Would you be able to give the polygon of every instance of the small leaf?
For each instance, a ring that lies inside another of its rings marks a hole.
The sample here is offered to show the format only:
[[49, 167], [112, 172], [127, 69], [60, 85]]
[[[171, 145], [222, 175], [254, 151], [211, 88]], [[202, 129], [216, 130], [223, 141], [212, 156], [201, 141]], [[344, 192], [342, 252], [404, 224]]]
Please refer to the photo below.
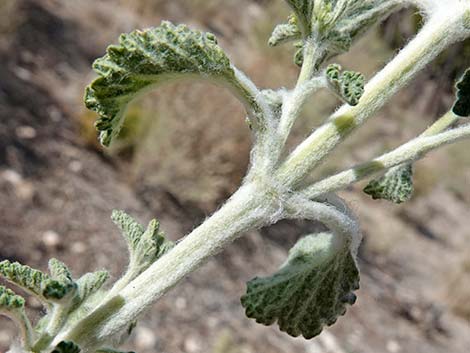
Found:
[[100, 289], [109, 277], [109, 273], [106, 271], [97, 271], [93, 273], [88, 273], [84, 275], [79, 279], [78, 278], [77, 283], [78, 289], [76, 298], [74, 298], [74, 302], [73, 306], [75, 307], [79, 305]]
[[51, 278], [50, 276], [38, 270], [33, 269], [29, 266], [23, 265], [17, 262], [13, 263], [7, 260], [0, 262], [0, 274], [7, 280], [21, 287], [25, 290], [33, 294], [37, 295], [40, 299], [53, 301], [60, 300], [76, 289], [74, 282], [64, 281]]
[[81, 351], [80, 347], [73, 342], [71, 341], [61, 341], [52, 351], [52, 353], [78, 353]]
[[113, 221], [120, 229], [123, 235], [126, 240], [129, 247], [129, 250], [131, 253], [135, 251], [142, 236], [145, 230], [141, 225], [130, 216], [123, 211], [117, 210], [113, 210], [111, 217]]
[[0, 286], [0, 312], [10, 312], [24, 309], [25, 303], [25, 299], [15, 293], [11, 290], [3, 286]]
[[350, 71], [343, 71], [340, 65], [336, 64], [332, 64], [328, 66], [326, 71], [326, 75], [331, 88], [335, 93], [347, 103], [352, 106], [357, 105], [364, 92], [365, 78], [361, 73]]
[[276, 26], [268, 42], [269, 45], [273, 47], [290, 41], [300, 39], [301, 34], [296, 24], [281, 24]]
[[72, 275], [70, 271], [66, 265], [62, 262], [54, 258], [53, 258], [49, 260], [48, 268], [49, 266], [49, 271], [51, 274], [52, 278], [57, 280], [61, 282], [73, 282]]
[[159, 229], [159, 222], [154, 219], [149, 224], [146, 230], [142, 236], [137, 248], [136, 252], [140, 261], [143, 265], [148, 263], [152, 263], [173, 247], [173, 243], [165, 239], [164, 235]]
[[295, 17], [298, 22], [300, 27], [304, 33], [302, 34], [306, 37], [310, 35], [311, 25], [311, 17], [313, 8], [314, 0], [285, 0], [292, 9], [294, 11]]
[[414, 192], [413, 179], [413, 170], [412, 163], [391, 168], [385, 175], [377, 179], [373, 180], [364, 188], [364, 192], [369, 195], [374, 199], [384, 199], [399, 204], [410, 200]]
[[174, 246], [173, 243], [165, 238], [163, 233], [159, 229], [159, 224], [157, 220], [152, 220], [145, 231], [143, 227], [129, 215], [122, 211], [115, 210], [112, 214], [112, 218], [114, 222], [121, 230], [125, 239], [127, 240], [130, 254], [130, 269], [137, 275], [143, 271], [160, 257]]
[[124, 120], [124, 115], [127, 104], [139, 94], [145, 92], [150, 88], [177, 78], [187, 76], [211, 79], [219, 83], [224, 83], [252, 106], [254, 110], [258, 109], [255, 97], [251, 97], [236, 78], [235, 72], [228, 58], [224, 52], [217, 44], [217, 40], [213, 34], [191, 30], [185, 25], [176, 26], [169, 22], [163, 21], [159, 27], [124, 34], [120, 36], [119, 45], [113, 45], [109, 47], [105, 56], [96, 60], [93, 66], [99, 77], [88, 86], [85, 93], [85, 103], [88, 108], [98, 113], [100, 117], [95, 125], [100, 133], [101, 143], [106, 146], [118, 135]]
[[369, 0], [365, 1], [353, 0], [336, 1], [326, 0], [315, 1], [313, 20], [315, 23], [312, 28], [318, 28], [317, 38], [325, 46], [328, 52], [328, 56], [331, 57], [348, 51], [355, 40], [373, 25], [390, 14], [393, 10], [397, 9], [400, 5], [396, 0]]
[[346, 304], [354, 304], [356, 297], [353, 291], [359, 289], [359, 273], [354, 259], [349, 250], [349, 244], [337, 243], [334, 235], [330, 233], [320, 233], [303, 237], [290, 251], [286, 262], [273, 276], [262, 278], [256, 278], [248, 282], [246, 294], [241, 298], [242, 305], [246, 310], [246, 315], [265, 325], [270, 325], [277, 322], [281, 330], [295, 337], [302, 335], [308, 339], [318, 335], [325, 325], [332, 325], [340, 315], [344, 315], [346, 311]]
[[470, 116], [470, 69], [467, 69], [464, 74], [456, 85], [457, 91], [457, 98], [455, 103], [453, 107], [453, 112], [457, 115], [462, 117], [466, 117]]

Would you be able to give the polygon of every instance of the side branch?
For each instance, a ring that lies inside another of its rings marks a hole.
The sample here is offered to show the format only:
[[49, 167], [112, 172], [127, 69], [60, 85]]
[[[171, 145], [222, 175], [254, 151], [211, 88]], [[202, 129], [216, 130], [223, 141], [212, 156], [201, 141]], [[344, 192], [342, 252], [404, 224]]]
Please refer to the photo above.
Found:
[[470, 123], [461, 127], [450, 130], [436, 135], [419, 137], [382, 156], [377, 158], [372, 161], [365, 163], [325, 179], [305, 189], [304, 194], [310, 198], [315, 198], [326, 193], [342, 189], [361, 180], [374, 175], [401, 164], [414, 161], [421, 158], [427, 153], [439, 147], [470, 137]]
[[447, 47], [454, 42], [462, 39], [462, 33], [468, 36], [468, 31], [462, 31], [463, 21], [463, 15], [456, 10], [441, 14], [437, 14], [429, 20], [418, 34], [380, 73], [375, 76], [365, 88], [365, 92], [358, 105], [353, 107], [345, 105], [334, 114], [327, 123], [317, 130], [301, 144], [297, 147], [280, 168], [279, 173], [280, 178], [285, 184], [295, 186], [341, 142], [355, 129], [365, 123], [369, 117], [384, 105], [395, 92], [407, 84], [411, 79], [417, 73]]

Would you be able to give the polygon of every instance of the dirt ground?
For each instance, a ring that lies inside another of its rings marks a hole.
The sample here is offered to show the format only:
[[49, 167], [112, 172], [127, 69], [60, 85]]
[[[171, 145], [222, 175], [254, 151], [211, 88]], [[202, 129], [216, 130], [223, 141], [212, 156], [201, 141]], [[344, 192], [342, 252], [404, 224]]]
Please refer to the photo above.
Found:
[[[124, 141], [122, 147], [109, 151], [102, 150], [91, 137], [81, 99], [85, 85], [92, 79], [91, 64], [120, 33], [158, 23], [164, 18], [213, 31], [236, 63], [262, 86], [291, 85], [297, 69], [289, 63], [291, 54], [260, 47], [273, 21], [286, 15], [275, 1], [227, 1], [223, 6], [217, 1], [102, 1], [16, 0], [14, 9], [0, 10], [0, 22], [12, 21], [0, 34], [0, 259], [10, 259], [43, 269], [51, 256], [65, 261], [77, 275], [100, 268], [107, 268], [115, 279], [126, 266], [125, 245], [109, 218], [112, 209], [124, 209], [144, 223], [157, 216], [169, 238], [176, 240], [200, 223], [237, 187], [247, 166], [250, 139], [240, 106], [218, 90], [202, 85], [175, 85], [141, 103], [139, 112], [154, 119], [141, 143]], [[164, 297], [140, 321], [127, 347], [138, 352], [203, 353], [352, 353], [411, 352], [415, 353], [470, 352], [470, 170], [469, 141], [434, 153], [418, 164], [418, 187], [415, 199], [402, 207], [368, 199], [358, 186], [342, 193], [361, 220], [365, 240], [360, 252], [361, 284], [357, 302], [338, 323], [313, 340], [294, 339], [278, 331], [277, 327], [265, 327], [245, 318], [239, 299], [245, 289], [245, 282], [256, 275], [267, 274], [282, 263], [290, 246], [301, 235], [318, 226], [299, 222], [285, 222], [245, 235]], [[412, 85], [376, 117], [369, 130], [360, 132], [335, 154], [335, 161], [322, 172], [361, 161], [414, 135], [435, 118], [425, 113], [436, 88], [426, 75]], [[388, 59], [389, 50], [373, 34], [346, 58], [341, 58], [369, 76]], [[0, 322], [0, 352], [5, 351], [14, 338], [14, 325], [2, 318]], [[320, 122], [314, 114], [297, 126], [292, 145]], [[337, 102], [321, 95], [322, 109], [331, 109]], [[31, 297], [28, 301], [33, 318], [42, 310]], [[317, 106], [313, 104], [306, 107], [306, 116]], [[367, 64], [364, 58], [373, 56], [376, 61]], [[158, 105], [158, 112], [147, 113]]]

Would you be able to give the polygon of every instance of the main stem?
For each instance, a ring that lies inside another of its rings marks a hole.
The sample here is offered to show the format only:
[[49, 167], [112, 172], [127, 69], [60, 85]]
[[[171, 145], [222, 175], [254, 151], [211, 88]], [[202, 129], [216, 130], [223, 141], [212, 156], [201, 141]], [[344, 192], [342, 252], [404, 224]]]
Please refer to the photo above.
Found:
[[98, 347], [99, 344], [122, 331], [150, 305], [174, 286], [183, 278], [196, 269], [209, 258], [217, 253], [226, 245], [238, 237], [241, 232], [267, 224], [266, 220], [273, 222], [277, 221], [276, 215], [279, 211], [275, 193], [267, 189], [261, 184], [253, 182], [242, 186], [229, 200], [223, 207], [181, 241], [168, 253], [158, 260], [154, 264], [128, 285], [117, 295], [109, 299], [64, 334], [54, 340], [55, 345], [62, 340], [70, 340], [75, 342], [86, 352]]

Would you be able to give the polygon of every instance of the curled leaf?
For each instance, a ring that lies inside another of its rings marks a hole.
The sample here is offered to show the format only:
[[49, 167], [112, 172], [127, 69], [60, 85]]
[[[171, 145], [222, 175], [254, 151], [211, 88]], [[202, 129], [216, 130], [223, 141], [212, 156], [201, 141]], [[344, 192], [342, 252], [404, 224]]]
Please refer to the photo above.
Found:
[[350, 105], [354, 106], [357, 105], [364, 92], [365, 78], [361, 73], [350, 71], [343, 71], [340, 65], [336, 64], [331, 64], [333, 65], [329, 65], [326, 71], [326, 76], [331, 87], [334, 92], [343, 100]]
[[145, 92], [150, 88], [177, 78], [186, 77], [196, 77], [210, 79], [228, 86], [245, 102], [252, 106], [256, 106], [255, 98], [250, 95], [238, 80], [228, 58], [222, 49], [217, 45], [217, 41], [214, 35], [193, 30], [184, 25], [176, 26], [169, 22], [164, 21], [157, 27], [120, 35], [119, 45], [113, 45], [108, 47], [106, 55], [96, 60], [93, 66], [99, 77], [86, 88], [85, 97], [85, 103], [88, 108], [98, 113], [99, 117], [95, 125], [100, 134], [100, 142], [107, 147], [118, 134], [123, 124], [125, 110], [129, 102], [139, 94]]
[[413, 179], [413, 169], [412, 164], [407, 164], [392, 168], [385, 174], [381, 177], [373, 180], [364, 188], [364, 192], [369, 195], [374, 199], [384, 199], [399, 204], [410, 200], [414, 192]]
[[270, 325], [276, 322], [281, 330], [295, 337], [301, 335], [308, 339], [318, 335], [325, 325], [331, 325], [336, 322], [337, 318], [346, 313], [346, 304], [352, 305], [357, 298], [353, 292], [359, 288], [359, 273], [354, 259], [347, 243], [341, 242], [331, 233], [320, 233], [304, 237], [291, 249], [287, 260], [274, 275], [262, 278], [255, 278], [247, 283], [247, 292], [241, 299], [242, 304], [249, 318], [254, 318], [259, 323]]

